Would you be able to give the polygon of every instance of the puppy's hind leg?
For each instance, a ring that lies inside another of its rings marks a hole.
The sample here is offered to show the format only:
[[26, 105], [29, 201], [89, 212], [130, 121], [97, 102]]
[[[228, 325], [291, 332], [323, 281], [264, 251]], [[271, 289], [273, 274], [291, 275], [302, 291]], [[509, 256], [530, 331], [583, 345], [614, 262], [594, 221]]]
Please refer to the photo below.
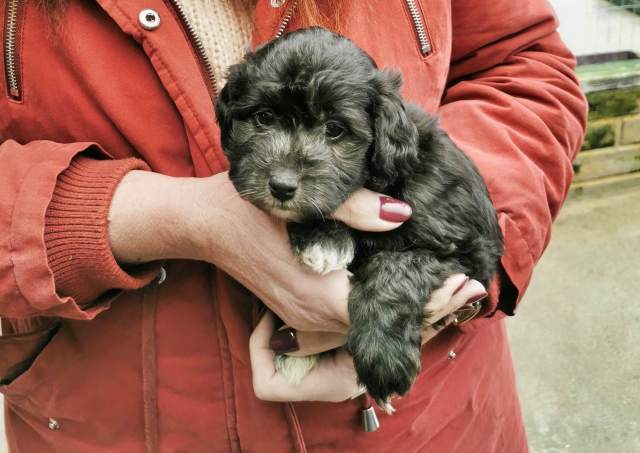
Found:
[[367, 387], [368, 392], [382, 409], [390, 409], [390, 399], [395, 395], [403, 395], [409, 390], [420, 369], [421, 334], [425, 317], [425, 306], [432, 291], [442, 285], [447, 267], [426, 252], [416, 251], [400, 252], [379, 252], [362, 261], [355, 269], [349, 300], [349, 310], [351, 325], [347, 335], [347, 349], [352, 354], [360, 382]]

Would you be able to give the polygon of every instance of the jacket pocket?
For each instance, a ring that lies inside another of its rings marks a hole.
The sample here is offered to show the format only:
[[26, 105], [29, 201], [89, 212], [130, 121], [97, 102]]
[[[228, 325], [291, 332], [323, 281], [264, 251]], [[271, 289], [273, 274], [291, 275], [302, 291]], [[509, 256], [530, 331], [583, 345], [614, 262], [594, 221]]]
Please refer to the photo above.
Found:
[[21, 46], [21, 37], [23, 20], [24, 4], [23, 0], [7, 0], [5, 7], [3, 42], [5, 79], [7, 90], [7, 96], [14, 101], [22, 101], [22, 96], [21, 62], [20, 60]]
[[424, 57], [428, 56], [433, 53], [432, 41], [429, 35], [424, 13], [423, 13], [417, 0], [403, 0], [407, 9], [416, 39], [420, 53]]
[[0, 392], [8, 394], [14, 393], [14, 389], [18, 387], [20, 382], [28, 379], [28, 375], [59, 329], [60, 321], [52, 319], [52, 321], [40, 326], [38, 329], [32, 332], [0, 336]]

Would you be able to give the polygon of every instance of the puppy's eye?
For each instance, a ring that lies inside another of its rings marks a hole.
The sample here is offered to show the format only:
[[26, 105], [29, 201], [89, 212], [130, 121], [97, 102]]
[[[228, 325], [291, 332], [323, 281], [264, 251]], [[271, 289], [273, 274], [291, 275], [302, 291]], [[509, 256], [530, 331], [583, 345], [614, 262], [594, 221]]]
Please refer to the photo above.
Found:
[[254, 116], [255, 121], [259, 126], [268, 127], [274, 125], [275, 119], [273, 112], [266, 110], [262, 110], [257, 112]]
[[331, 139], [336, 139], [343, 135], [345, 129], [343, 125], [335, 121], [331, 121], [325, 124], [325, 136]]

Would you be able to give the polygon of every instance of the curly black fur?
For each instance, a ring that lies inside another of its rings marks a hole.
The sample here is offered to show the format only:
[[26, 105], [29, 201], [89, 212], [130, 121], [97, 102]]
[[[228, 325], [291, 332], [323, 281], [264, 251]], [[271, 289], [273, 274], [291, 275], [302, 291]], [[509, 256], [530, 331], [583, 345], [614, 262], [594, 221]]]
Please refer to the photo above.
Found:
[[[399, 95], [401, 76], [395, 72], [378, 69], [370, 57], [348, 39], [319, 28], [296, 31], [249, 54], [229, 71], [229, 79], [216, 105], [223, 146], [231, 164], [230, 177], [240, 194], [267, 212], [294, 221], [288, 230], [295, 253], [308, 265], [330, 254], [338, 264], [349, 264], [353, 274], [349, 305], [351, 321], [347, 346], [353, 356], [359, 378], [379, 404], [385, 404], [393, 395], [407, 392], [420, 369], [421, 334], [428, 297], [450, 274], [461, 272], [487, 285], [495, 273], [503, 248], [496, 215], [484, 183], [475, 166], [426, 113], [415, 105], [405, 104]], [[357, 232], [326, 218], [352, 193], [363, 186], [405, 201], [411, 205], [414, 215], [398, 229], [384, 233]], [[281, 181], [287, 182], [285, 195], [280, 189]], [[331, 271], [331, 265], [318, 268]]]

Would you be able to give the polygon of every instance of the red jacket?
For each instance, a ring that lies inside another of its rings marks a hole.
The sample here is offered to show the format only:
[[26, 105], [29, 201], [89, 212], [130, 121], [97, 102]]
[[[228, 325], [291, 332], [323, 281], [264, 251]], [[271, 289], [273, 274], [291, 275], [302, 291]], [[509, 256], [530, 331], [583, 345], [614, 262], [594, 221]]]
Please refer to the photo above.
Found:
[[[225, 170], [206, 73], [170, 0], [126, 0], [70, 1], [56, 34], [35, 1], [5, 0], [0, 7], [0, 18], [4, 18], [2, 38], [16, 45], [5, 47], [0, 83], [0, 307], [4, 332], [0, 340], [0, 390], [5, 394], [7, 433], [12, 452], [70, 452], [340, 451], [521, 452], [527, 450], [503, 320], [526, 290], [534, 266], [549, 240], [551, 223], [566, 195], [572, 176], [572, 159], [580, 146], [585, 125], [586, 105], [574, 75], [574, 60], [555, 31], [557, 24], [547, 1], [443, 0], [344, 2], [340, 32], [353, 39], [381, 65], [400, 69], [404, 75], [403, 96], [441, 117], [441, 124], [477, 164], [490, 189], [506, 242], [502, 294], [494, 290], [486, 316], [460, 328], [447, 328], [423, 348], [423, 371], [411, 392], [397, 403], [395, 416], [381, 416], [382, 429], [368, 435], [361, 431], [358, 402], [277, 404], [259, 401], [253, 395], [248, 354], [252, 296], [222, 272], [208, 265], [181, 261], [168, 263], [165, 283], [152, 282], [158, 270], [154, 265], [127, 272], [116, 264], [106, 239], [106, 218], [111, 196], [122, 175], [136, 167], [172, 175], [205, 176]], [[254, 36], [256, 45], [273, 37], [282, 24], [290, 31], [302, 25], [296, 11], [287, 25], [285, 19], [293, 0], [277, 8], [268, 0], [258, 0]], [[161, 25], [150, 31], [141, 26], [138, 16], [143, 7], [158, 11]]]

